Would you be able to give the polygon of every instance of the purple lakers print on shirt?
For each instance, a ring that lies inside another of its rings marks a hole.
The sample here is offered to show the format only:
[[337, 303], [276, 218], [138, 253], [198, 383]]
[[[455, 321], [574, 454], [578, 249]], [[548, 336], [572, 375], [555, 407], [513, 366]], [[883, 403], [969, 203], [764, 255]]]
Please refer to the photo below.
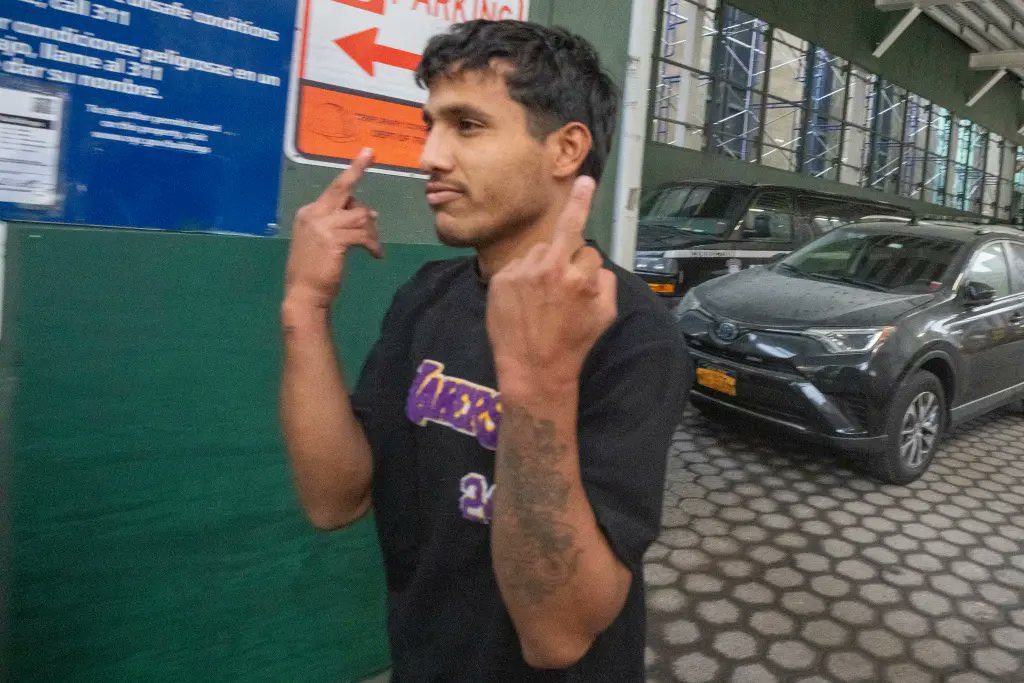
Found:
[[445, 426], [467, 435], [475, 437], [479, 444], [489, 450], [496, 451], [499, 425], [502, 411], [499, 395], [496, 390], [443, 374], [444, 364], [428, 359], [421, 363], [409, 391], [406, 404], [406, 417], [415, 424], [423, 426], [430, 422]]
[[464, 518], [471, 521], [489, 524], [492, 518], [494, 485], [489, 485], [485, 476], [477, 473], [470, 473], [461, 478], [460, 487], [461, 494], [460, 503], [460, 510]]

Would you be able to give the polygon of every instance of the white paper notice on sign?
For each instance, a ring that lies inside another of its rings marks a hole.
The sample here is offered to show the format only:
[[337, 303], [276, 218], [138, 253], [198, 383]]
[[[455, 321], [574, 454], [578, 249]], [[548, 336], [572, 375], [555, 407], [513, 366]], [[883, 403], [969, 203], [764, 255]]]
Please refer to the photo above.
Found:
[[56, 203], [59, 166], [61, 133], [64, 102], [61, 97], [13, 88], [0, 87], [0, 202], [42, 206], [49, 206]]
[[320, 165], [346, 166], [364, 146], [374, 147], [377, 156], [373, 171], [413, 176], [426, 137], [420, 110], [427, 93], [415, 85], [414, 73], [429, 39], [454, 24], [477, 19], [528, 19], [529, 0], [303, 0], [299, 8], [298, 24], [300, 31], [291, 87], [286, 150], [289, 158], [296, 162]]

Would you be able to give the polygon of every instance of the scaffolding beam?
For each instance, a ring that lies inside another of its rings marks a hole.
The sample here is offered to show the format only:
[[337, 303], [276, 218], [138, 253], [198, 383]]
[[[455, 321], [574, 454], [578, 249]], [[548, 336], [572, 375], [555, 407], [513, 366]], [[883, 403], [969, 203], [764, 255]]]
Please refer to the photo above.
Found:
[[874, 58], [881, 58], [892, 46], [895, 42], [910, 26], [914, 21], [923, 11], [920, 6], [914, 6], [907, 12], [890, 32], [877, 47], [873, 53]]
[[875, 0], [875, 6], [877, 10], [884, 11], [894, 11], [905, 10], [917, 7], [922, 9], [936, 6], [962, 4], [968, 0]]
[[998, 71], [984, 84], [978, 90], [967, 102], [967, 107], [972, 107], [1008, 73], [1007, 69], [1003, 68]]
[[977, 52], [970, 55], [969, 64], [970, 68], [976, 70], [992, 70], [999, 69], [1020, 68], [1024, 67], [1024, 50], [1008, 50], [985, 52]]

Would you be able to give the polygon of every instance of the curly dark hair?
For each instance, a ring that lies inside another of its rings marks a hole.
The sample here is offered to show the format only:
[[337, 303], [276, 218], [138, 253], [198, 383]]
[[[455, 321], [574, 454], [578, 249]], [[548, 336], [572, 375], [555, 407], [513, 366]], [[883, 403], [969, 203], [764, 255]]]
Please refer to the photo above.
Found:
[[475, 20], [452, 26], [449, 31], [431, 38], [416, 72], [416, 83], [427, 88], [439, 77], [449, 77], [465, 71], [484, 71], [494, 68], [493, 60], [505, 61], [511, 68], [505, 75], [509, 96], [527, 109], [529, 132], [540, 140], [569, 122], [579, 122], [588, 127], [593, 138], [592, 148], [578, 171], [599, 180], [609, 154], [614, 131], [618, 97], [614, 84], [601, 67], [597, 52], [588, 41], [563, 29], [545, 27], [535, 23], [511, 20]]

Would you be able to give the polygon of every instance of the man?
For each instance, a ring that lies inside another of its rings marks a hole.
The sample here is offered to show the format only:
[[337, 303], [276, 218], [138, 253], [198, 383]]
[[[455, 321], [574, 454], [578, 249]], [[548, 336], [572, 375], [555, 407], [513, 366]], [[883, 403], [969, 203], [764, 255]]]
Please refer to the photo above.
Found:
[[332, 347], [327, 310], [338, 291], [346, 251], [357, 244], [380, 256], [375, 212], [354, 199], [353, 190], [372, 157], [367, 150], [315, 202], [297, 212], [282, 311], [285, 336], [282, 418], [301, 502], [316, 527], [337, 528], [356, 520], [373, 505], [386, 567], [393, 674], [398, 681], [643, 680], [644, 616], [641, 555], [658, 532], [667, 448], [687, 391], [689, 360], [668, 313], [637, 278], [607, 262], [582, 237], [595, 185], [607, 157], [614, 124], [615, 94], [592, 48], [579, 37], [529, 23], [474, 21], [431, 40], [416, 76], [430, 91], [423, 111], [428, 133], [421, 163], [438, 236], [445, 244], [474, 248], [477, 256], [428, 264], [397, 293], [353, 395], [347, 393]]

